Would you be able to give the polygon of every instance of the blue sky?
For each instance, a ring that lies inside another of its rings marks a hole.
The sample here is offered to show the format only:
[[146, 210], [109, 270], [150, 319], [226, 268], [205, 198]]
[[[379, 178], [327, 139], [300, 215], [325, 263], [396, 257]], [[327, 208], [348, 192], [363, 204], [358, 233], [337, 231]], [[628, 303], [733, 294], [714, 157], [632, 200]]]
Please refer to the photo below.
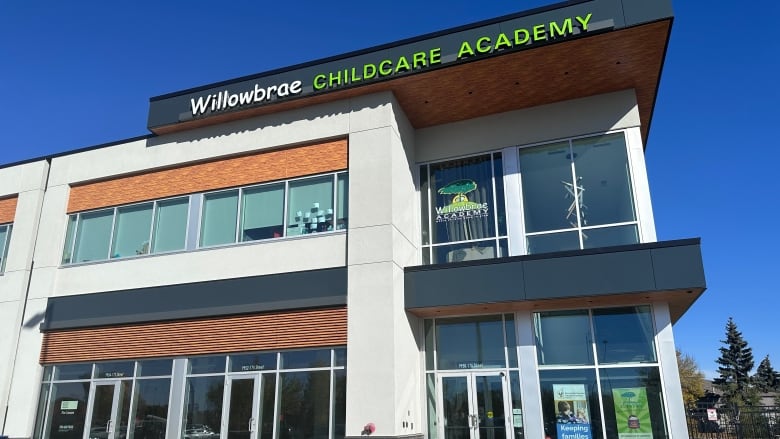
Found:
[[[149, 97], [326, 57], [532, 8], [550, 1], [426, 1], [398, 0], [380, 5], [370, 2], [156, 1], [111, 2], [85, 1], [68, 2], [6, 0], [0, 6], [0, 165], [145, 134]], [[777, 311], [774, 296], [779, 290], [772, 280], [780, 269], [780, 240], [772, 225], [780, 220], [779, 203], [772, 200], [772, 170], [780, 160], [777, 137], [773, 130], [780, 117], [780, 47], [775, 36], [780, 4], [767, 0], [746, 3], [721, 1], [699, 2], [677, 0], [672, 34], [646, 150], [647, 163], [659, 240], [701, 237], [708, 289], [674, 328], [678, 348], [693, 356], [709, 376], [714, 375], [727, 319], [732, 315], [759, 362], [766, 354], [780, 370], [780, 344], [775, 340]]]

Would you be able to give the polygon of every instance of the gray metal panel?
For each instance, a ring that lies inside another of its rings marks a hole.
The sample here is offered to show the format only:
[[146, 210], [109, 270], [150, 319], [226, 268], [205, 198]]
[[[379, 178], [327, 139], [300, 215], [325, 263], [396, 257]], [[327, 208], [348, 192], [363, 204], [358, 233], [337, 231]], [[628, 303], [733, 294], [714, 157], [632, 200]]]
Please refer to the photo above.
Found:
[[[449, 305], [476, 303], [486, 303], [525, 300], [523, 272], [521, 264], [516, 262], [499, 264], [466, 266], [451, 270], [424, 271], [405, 275], [406, 307], [424, 307], [441, 305], [443, 300]], [[447, 272], [442, 276], [440, 271]]]
[[46, 330], [167, 320], [272, 311], [279, 310], [346, 305], [347, 283], [347, 268], [336, 268], [184, 284], [50, 298], [47, 305], [46, 316], [40, 328]]
[[653, 290], [655, 286], [650, 252], [645, 250], [608, 253], [534, 260], [525, 262], [527, 300], [583, 296], [590, 295]]
[[672, 5], [670, 0], [622, 0], [622, 2], [626, 26], [631, 26], [648, 22], [655, 21], [661, 18], [671, 17], [673, 14]]
[[406, 309], [497, 302], [534, 300], [640, 292], [679, 290], [705, 287], [699, 239], [689, 239], [627, 246], [515, 257], [463, 263], [405, 268], [405, 305]]
[[671, 290], [679, 288], [682, 285], [686, 285], [692, 288], [705, 288], [706, 284], [700, 246], [698, 245], [690, 245], [686, 246], [669, 248], [660, 248], [651, 250], [652, 257], [656, 281], [656, 288], [659, 290]]

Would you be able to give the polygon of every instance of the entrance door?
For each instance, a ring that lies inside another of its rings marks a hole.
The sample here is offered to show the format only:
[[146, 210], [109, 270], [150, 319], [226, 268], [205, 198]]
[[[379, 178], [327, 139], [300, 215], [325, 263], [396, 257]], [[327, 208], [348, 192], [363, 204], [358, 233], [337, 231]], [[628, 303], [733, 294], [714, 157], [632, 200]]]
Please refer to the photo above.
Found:
[[90, 396], [89, 410], [87, 414], [87, 428], [84, 434], [84, 439], [124, 439], [127, 434], [127, 424], [129, 412], [132, 382], [128, 380], [122, 381], [107, 381], [95, 382], [91, 389]]
[[446, 374], [439, 374], [439, 403], [441, 418], [439, 423], [440, 433], [444, 439], [511, 439], [511, 425], [507, 416], [508, 410], [508, 396], [505, 372], [472, 372], [470, 373]]
[[257, 415], [259, 412], [259, 404], [258, 397], [259, 383], [258, 376], [241, 376], [239, 377], [228, 377], [228, 403], [225, 409], [225, 416], [226, 428], [223, 428], [227, 439], [257, 439]]

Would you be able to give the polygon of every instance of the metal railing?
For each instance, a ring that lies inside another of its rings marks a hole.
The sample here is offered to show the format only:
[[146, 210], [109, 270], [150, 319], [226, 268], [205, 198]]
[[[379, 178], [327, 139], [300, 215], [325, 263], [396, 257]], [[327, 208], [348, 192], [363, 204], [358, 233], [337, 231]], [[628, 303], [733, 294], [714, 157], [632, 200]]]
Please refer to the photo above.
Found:
[[712, 419], [712, 413], [708, 413], [707, 409], [690, 409], [687, 414], [687, 422], [690, 439], [773, 439], [780, 438], [780, 406], [755, 406], [736, 409], [721, 407], [716, 409], [716, 419]]

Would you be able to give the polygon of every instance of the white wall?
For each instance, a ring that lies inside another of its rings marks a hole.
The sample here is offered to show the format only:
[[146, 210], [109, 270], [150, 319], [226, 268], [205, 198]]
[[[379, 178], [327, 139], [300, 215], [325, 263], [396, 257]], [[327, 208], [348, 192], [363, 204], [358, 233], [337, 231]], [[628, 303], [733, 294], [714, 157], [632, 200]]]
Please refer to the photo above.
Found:
[[416, 134], [416, 162], [425, 162], [501, 149], [510, 146], [519, 146], [569, 137], [639, 126], [640, 120], [634, 89], [566, 101], [467, 120], [418, 130]]
[[[0, 198], [14, 195], [18, 196], [12, 232], [8, 250], [5, 272], [0, 277], [0, 413], [5, 414], [6, 409], [10, 404], [8, 420], [14, 420], [10, 415], [16, 409], [28, 410], [29, 406], [10, 397], [14, 382], [12, 378], [14, 370], [36, 369], [34, 362], [32, 367], [23, 361], [23, 355], [16, 356], [18, 352], [24, 351], [26, 334], [32, 330], [37, 333], [37, 323], [36, 314], [30, 312], [31, 308], [25, 314], [26, 294], [32, 265], [42, 201], [44, 197], [44, 188], [49, 166], [45, 160], [0, 169]], [[8, 435], [9, 429], [0, 416], [0, 431]]]

